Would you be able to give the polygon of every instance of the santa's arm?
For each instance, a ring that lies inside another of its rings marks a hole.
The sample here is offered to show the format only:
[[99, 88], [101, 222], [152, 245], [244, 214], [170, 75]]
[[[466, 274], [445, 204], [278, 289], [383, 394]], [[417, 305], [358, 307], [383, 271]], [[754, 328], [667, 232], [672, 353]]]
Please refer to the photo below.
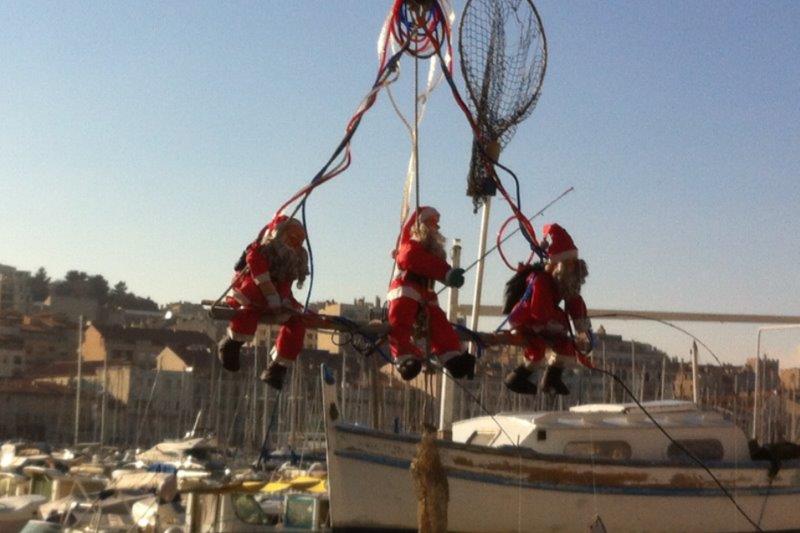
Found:
[[451, 268], [447, 262], [426, 250], [423, 245], [415, 241], [411, 241], [401, 246], [397, 256], [397, 263], [399, 268], [427, 278], [443, 281], [447, 273]]
[[278, 307], [280, 304], [280, 298], [270, 276], [268, 260], [260, 253], [259, 248], [255, 246], [251, 246], [248, 250], [246, 256], [246, 262], [249, 269], [250, 273], [270, 307]]
[[591, 329], [591, 321], [588, 316], [587, 309], [585, 302], [580, 295], [576, 295], [576, 296], [569, 298], [565, 303], [566, 310], [572, 321], [575, 331], [579, 333], [585, 333]]

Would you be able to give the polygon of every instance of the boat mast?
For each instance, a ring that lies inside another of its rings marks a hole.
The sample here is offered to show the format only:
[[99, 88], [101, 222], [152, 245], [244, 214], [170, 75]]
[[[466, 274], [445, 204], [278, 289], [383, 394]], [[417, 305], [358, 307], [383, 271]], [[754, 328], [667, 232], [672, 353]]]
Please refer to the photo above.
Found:
[[77, 377], [76, 390], [75, 413], [74, 438], [74, 445], [77, 446], [79, 441], [80, 421], [80, 407], [81, 393], [82, 371], [82, 353], [83, 331], [83, 315], [79, 316], [78, 336], [77, 359]]
[[697, 345], [695, 341], [693, 341], [691, 352], [692, 376], [693, 403], [698, 406], [698, 350]]
[[[442, 373], [441, 378], [440, 397], [439, 430], [440, 434], [449, 436], [452, 428], [454, 404], [454, 385], [452, 380], [446, 373]], [[459, 288], [451, 287], [448, 293], [449, 300], [448, 309], [448, 320], [455, 323], [458, 319], [458, 308]], [[460, 264], [461, 246], [460, 239], [455, 239], [451, 248], [451, 263], [453, 268], [459, 268]], [[479, 310], [479, 301], [475, 308]]]
[[[760, 372], [765, 372], [761, 368], [761, 362], [760, 358], [761, 350], [761, 340], [762, 332], [768, 330], [773, 330], [796, 329], [800, 328], [800, 324], [795, 324], [768, 326], [763, 326], [758, 329], [757, 340], [757, 347], [754, 371], [755, 376], [754, 389], [753, 416], [753, 425], [752, 438], [758, 441], [759, 396], [763, 385], [762, 381], [766, 381], [766, 379], [761, 380]], [[765, 367], [766, 369], [766, 356], [764, 358]], [[799, 317], [788, 317], [791, 319], [796, 319]], [[766, 378], [766, 373], [764, 373], [764, 378]]]

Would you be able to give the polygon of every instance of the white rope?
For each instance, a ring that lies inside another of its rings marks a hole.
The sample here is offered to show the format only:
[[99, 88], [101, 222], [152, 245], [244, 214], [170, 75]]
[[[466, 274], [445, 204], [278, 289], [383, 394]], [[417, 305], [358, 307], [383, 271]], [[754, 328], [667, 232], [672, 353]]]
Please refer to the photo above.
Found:
[[[416, 185], [418, 165], [418, 127], [424, 117], [429, 97], [444, 78], [443, 73], [440, 68], [440, 62], [436, 54], [430, 58], [428, 69], [426, 88], [422, 93], [415, 89], [415, 117], [414, 124], [404, 115], [391, 90], [387, 86], [386, 91], [392, 107], [407, 131], [410, 139], [411, 149], [406, 171], [406, 176], [403, 187], [400, 214], [400, 229], [409, 215], [411, 191]], [[384, 21], [377, 43], [378, 56], [382, 57], [387, 43], [393, 54], [399, 50], [399, 44], [393, 39], [388, 27], [392, 18], [391, 11]], [[447, 23], [451, 27], [455, 20], [455, 13], [451, 4], [450, 0], [439, 0], [439, 4], [447, 18]], [[449, 51], [445, 51], [444, 57], [445, 63], [444, 68], [448, 68], [452, 60]], [[396, 262], [392, 269], [390, 279], [394, 279], [396, 272]], [[415, 57], [415, 62], [419, 61]]]

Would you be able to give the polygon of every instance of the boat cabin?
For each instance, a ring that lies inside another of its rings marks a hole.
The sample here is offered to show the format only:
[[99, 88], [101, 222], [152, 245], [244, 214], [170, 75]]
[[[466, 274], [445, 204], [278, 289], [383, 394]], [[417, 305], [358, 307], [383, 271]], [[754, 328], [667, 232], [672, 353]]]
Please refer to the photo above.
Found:
[[[636, 404], [591, 404], [573, 407], [568, 411], [520, 413], [499, 413], [493, 417], [483, 416], [453, 423], [453, 441], [469, 444], [494, 447], [520, 446], [547, 455], [622, 461], [633, 460], [683, 463], [691, 460], [681, 449], [668, 439]], [[741, 462], [750, 460], [748, 442], [742, 430], [717, 412], [700, 410], [693, 402], [671, 400], [642, 403], [644, 407], [663, 428], [678, 442], [703, 461]]]

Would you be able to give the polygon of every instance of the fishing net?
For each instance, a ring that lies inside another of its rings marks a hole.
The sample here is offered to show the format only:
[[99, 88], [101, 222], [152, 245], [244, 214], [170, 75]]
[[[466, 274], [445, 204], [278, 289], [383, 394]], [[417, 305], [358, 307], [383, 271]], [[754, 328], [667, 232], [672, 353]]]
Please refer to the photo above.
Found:
[[447, 531], [447, 513], [449, 497], [449, 486], [446, 472], [441, 462], [435, 440], [435, 432], [430, 427], [426, 427], [418, 447], [417, 454], [411, 464], [411, 470], [414, 481], [415, 492], [418, 502], [418, 531], [425, 533], [443, 533]]
[[473, 143], [467, 191], [473, 199], [476, 209], [486, 198], [495, 194], [496, 188], [493, 178], [494, 168], [492, 161], [497, 161], [500, 152], [514, 134], [518, 124], [531, 114], [539, 97], [546, 66], [547, 52], [546, 41], [539, 15], [530, 0], [467, 0], [459, 28], [459, 49], [462, 73], [469, 93], [469, 105], [478, 129], [477, 137]]

